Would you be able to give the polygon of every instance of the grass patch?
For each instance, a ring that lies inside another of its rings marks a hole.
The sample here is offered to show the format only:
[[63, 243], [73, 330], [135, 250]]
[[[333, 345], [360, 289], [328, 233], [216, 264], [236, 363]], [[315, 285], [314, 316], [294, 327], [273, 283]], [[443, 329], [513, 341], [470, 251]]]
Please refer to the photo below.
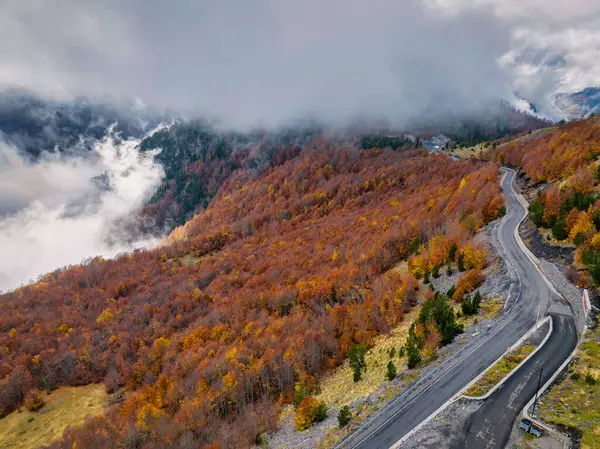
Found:
[[504, 299], [500, 297], [494, 297], [489, 299], [482, 301], [480, 308], [479, 315], [478, 315], [480, 319], [488, 319], [493, 318], [499, 315], [503, 311], [504, 307]]
[[600, 384], [596, 382], [592, 385], [586, 380], [590, 375], [598, 381], [600, 377], [600, 330], [596, 330], [587, 332], [585, 341], [581, 345], [576, 362], [572, 366], [570, 372], [562, 382], [554, 387], [542, 398], [538, 415], [545, 421], [577, 428], [581, 431], [582, 435], [581, 445], [582, 449], [600, 449]]
[[450, 155], [465, 159], [474, 156], [479, 156], [483, 154], [488, 149], [485, 144], [477, 144], [477, 145], [469, 147], [460, 148], [456, 148], [451, 150], [445, 149], [444, 152]]
[[476, 324], [480, 321], [491, 319], [497, 317], [502, 311], [504, 307], [504, 300], [500, 297], [495, 297], [483, 300], [480, 305], [480, 309], [478, 314], [469, 316], [462, 315], [460, 303], [454, 303], [453, 306], [455, 313], [461, 312], [461, 316], [457, 320], [459, 323], [464, 325], [467, 332], [470, 326]]
[[88, 386], [78, 387], [62, 387], [52, 392], [48, 395], [41, 393], [45, 404], [38, 412], [28, 412], [23, 408], [21, 413], [15, 411], [0, 420], [0, 447], [4, 449], [23, 449], [34, 448], [48, 444], [62, 436], [67, 426], [75, 427], [82, 424], [86, 418], [100, 414], [107, 408], [109, 395], [105, 391], [104, 384], [93, 384]]
[[[366, 353], [365, 358], [367, 369], [361, 381], [353, 383], [353, 372], [347, 361], [322, 380], [320, 386], [322, 391], [315, 397], [321, 401], [325, 401], [332, 410], [337, 410], [358, 400], [367, 398], [379, 390], [384, 384], [388, 384], [385, 389], [373, 398], [373, 402], [359, 404], [352, 412], [353, 416], [348, 426], [341, 429], [336, 426], [325, 430], [325, 434], [316, 444], [316, 449], [325, 449], [333, 447], [347, 435], [355, 430], [369, 415], [377, 410], [388, 400], [398, 395], [400, 391], [419, 377], [419, 370], [408, 371], [406, 355], [399, 357], [398, 351], [405, 343], [411, 323], [418, 317], [421, 307], [419, 306], [404, 316], [403, 321], [387, 335], [381, 335], [376, 338], [373, 347]], [[385, 378], [387, 364], [392, 359], [397, 369], [397, 376], [404, 375], [399, 384], [393, 386]], [[391, 348], [396, 348], [396, 355], [391, 359], [389, 354]]]
[[554, 238], [553, 234], [551, 229], [546, 228], [538, 227], [538, 230], [544, 241], [547, 245], [564, 248], [566, 247], [571, 248], [575, 248], [575, 245], [570, 242], [568, 238], [561, 241]]
[[366, 353], [365, 358], [367, 369], [361, 381], [353, 383], [353, 373], [347, 361], [321, 382], [321, 393], [315, 397], [319, 400], [323, 400], [332, 408], [342, 407], [350, 404], [356, 400], [368, 396], [374, 392], [383, 384], [387, 382], [385, 378], [388, 361], [393, 360], [397, 369], [397, 376], [407, 371], [406, 362], [406, 356], [400, 358], [397, 353], [391, 360], [388, 352], [394, 347], [397, 352], [405, 343], [411, 323], [418, 317], [421, 307], [417, 307], [403, 317], [403, 322], [388, 334], [379, 336], [375, 339], [374, 346]]
[[482, 396], [489, 391], [524, 360], [536, 347], [530, 344], [526, 344], [520, 346], [507, 354], [489, 370], [473, 385], [463, 394], [474, 397]]

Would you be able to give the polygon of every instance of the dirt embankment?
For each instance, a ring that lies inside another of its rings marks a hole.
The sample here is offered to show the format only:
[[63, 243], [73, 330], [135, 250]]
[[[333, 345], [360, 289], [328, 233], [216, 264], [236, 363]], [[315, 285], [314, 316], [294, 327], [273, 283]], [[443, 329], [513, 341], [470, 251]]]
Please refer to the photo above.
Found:
[[559, 263], [566, 266], [570, 266], [574, 260], [575, 247], [570, 245], [568, 246], [559, 246], [548, 243], [548, 238], [544, 238], [540, 232], [531, 221], [527, 218], [520, 227], [519, 232], [524, 242], [534, 255], [540, 259], [544, 259], [555, 263]]
[[471, 416], [480, 408], [483, 402], [462, 398], [451, 404], [441, 412], [431, 421], [424, 426], [402, 445], [402, 449], [448, 449], [454, 447], [461, 442], [468, 428]]

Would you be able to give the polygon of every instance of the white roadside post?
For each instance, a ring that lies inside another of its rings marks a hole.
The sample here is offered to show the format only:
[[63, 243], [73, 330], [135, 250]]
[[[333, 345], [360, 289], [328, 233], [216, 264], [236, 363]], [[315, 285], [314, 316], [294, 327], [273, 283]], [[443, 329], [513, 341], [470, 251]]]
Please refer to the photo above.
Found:
[[584, 317], [585, 315], [586, 319], [591, 308], [591, 304], [589, 296], [589, 293], [587, 289], [583, 289], [583, 297], [582, 299], [583, 303]]

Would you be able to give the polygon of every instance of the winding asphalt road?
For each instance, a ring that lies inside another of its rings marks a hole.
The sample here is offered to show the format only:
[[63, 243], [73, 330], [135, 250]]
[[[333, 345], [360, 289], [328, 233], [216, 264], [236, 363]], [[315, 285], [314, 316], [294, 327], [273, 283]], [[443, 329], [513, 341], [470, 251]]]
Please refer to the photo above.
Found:
[[516, 281], [511, 290], [514, 295], [514, 304], [491, 328], [460, 350], [457, 354], [379, 412], [373, 419], [342, 443], [340, 447], [356, 449], [389, 449], [456, 395], [472, 380], [516, 342], [535, 324], [538, 314], [543, 315], [548, 311], [552, 317], [554, 328], [553, 334], [544, 347], [492, 396], [472, 419], [465, 439], [460, 446], [474, 449], [503, 447], [507, 439], [515, 417], [533, 395], [537, 382], [535, 374], [543, 364], [548, 378], [566, 358], [575, 345], [577, 335], [574, 323], [569, 310], [556, 295], [552, 294], [549, 287], [532, 262], [517, 243], [516, 230], [527, 212], [514, 193], [514, 171], [507, 170], [501, 186], [508, 201], [508, 212], [497, 227], [498, 237], [504, 250], [507, 261], [515, 271]]
[[556, 310], [550, 313], [553, 325], [553, 331], [545, 345], [530, 359], [494, 393], [486, 400], [484, 404], [471, 418], [464, 439], [457, 444], [451, 449], [499, 449], [504, 448], [509, 439], [513, 424], [518, 415], [535, 393], [540, 371], [543, 367], [541, 385], [546, 383], [572, 351], [577, 343], [577, 333], [575, 323], [568, 310], [559, 310], [559, 306], [551, 306]]

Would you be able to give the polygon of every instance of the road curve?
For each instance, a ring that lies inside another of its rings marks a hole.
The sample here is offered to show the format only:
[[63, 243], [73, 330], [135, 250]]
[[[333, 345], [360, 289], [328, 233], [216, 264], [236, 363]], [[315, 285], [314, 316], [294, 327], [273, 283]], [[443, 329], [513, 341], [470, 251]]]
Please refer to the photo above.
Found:
[[[355, 449], [388, 449], [396, 443], [458, 393], [466, 385], [499, 357], [535, 324], [538, 314], [538, 306], [542, 316], [548, 309], [550, 304], [554, 303], [560, 298], [553, 298], [548, 286], [532, 262], [521, 249], [516, 239], [515, 231], [527, 212], [513, 192], [515, 172], [507, 170], [502, 182], [502, 188], [507, 200], [508, 211], [501, 221], [497, 229], [499, 239], [505, 251], [506, 256], [516, 273], [517, 282], [512, 288], [515, 298], [515, 303], [494, 325], [441, 366], [430, 374], [428, 378], [422, 380], [418, 388], [411, 388], [378, 413], [373, 419], [342, 443], [339, 447]], [[509, 383], [506, 387], [499, 390], [496, 396], [500, 397], [513, 384]], [[563, 329], [563, 322], [560, 318], [554, 329]], [[529, 365], [533, 365], [542, 356], [535, 356]], [[471, 424], [474, 431], [479, 424], [475, 419]], [[504, 418], [508, 426], [513, 423]], [[503, 403], [501, 399], [496, 399], [499, 405]], [[548, 350], [537, 353], [547, 354]], [[534, 371], [536, 366], [530, 366]], [[516, 407], [517, 403], [510, 403]]]
[[500, 449], [505, 447], [510, 435], [514, 421], [530, 399], [534, 396], [541, 368], [543, 368], [541, 385], [545, 384], [560, 366], [569, 356], [577, 344], [577, 332], [575, 322], [566, 306], [560, 311], [558, 306], [551, 307], [557, 310], [550, 313], [553, 325], [553, 332], [543, 347], [530, 359], [493, 394], [486, 400], [484, 404], [471, 418], [463, 439], [454, 445], [452, 449]]

